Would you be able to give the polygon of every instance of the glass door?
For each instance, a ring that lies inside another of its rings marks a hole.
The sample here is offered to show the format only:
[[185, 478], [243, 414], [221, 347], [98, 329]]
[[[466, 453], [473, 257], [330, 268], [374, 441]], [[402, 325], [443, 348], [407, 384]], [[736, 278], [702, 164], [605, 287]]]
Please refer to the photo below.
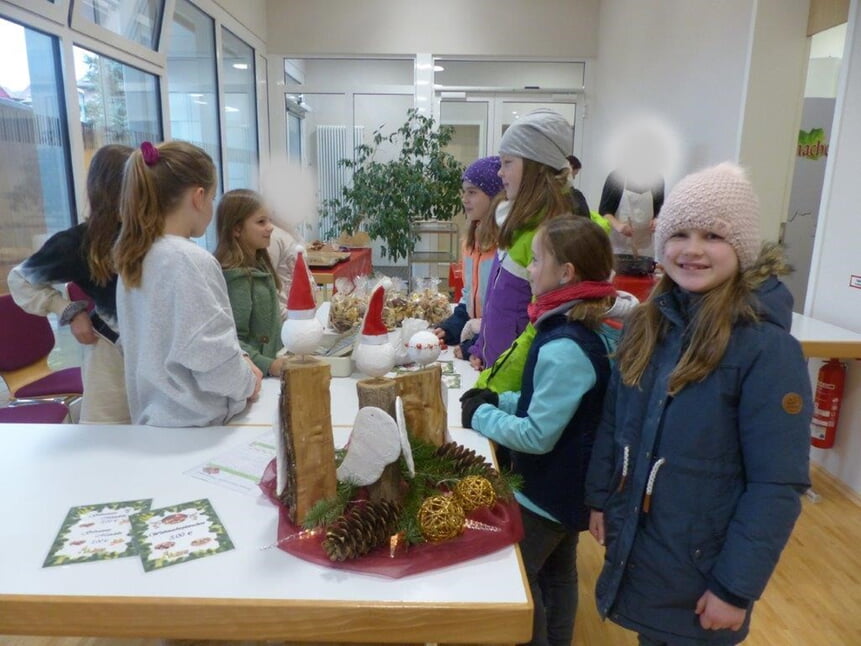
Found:
[[[471, 95], [453, 98], [443, 96], [440, 100], [440, 124], [452, 126], [455, 130], [455, 135], [448, 149], [461, 163], [468, 164], [477, 158], [497, 154], [503, 133], [517, 118], [539, 108], [549, 108], [561, 114], [574, 128], [577, 106], [573, 97], [568, 101], [557, 101], [547, 97], [540, 97], [533, 99], [513, 96]], [[575, 136], [580, 135], [575, 131]]]

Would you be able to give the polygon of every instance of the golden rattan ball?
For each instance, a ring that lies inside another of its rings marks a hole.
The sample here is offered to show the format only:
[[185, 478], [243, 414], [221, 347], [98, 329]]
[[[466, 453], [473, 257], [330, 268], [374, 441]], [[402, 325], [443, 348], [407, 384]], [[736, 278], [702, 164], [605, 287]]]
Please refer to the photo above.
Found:
[[465, 512], [454, 496], [436, 495], [424, 500], [418, 513], [418, 521], [420, 529], [425, 539], [431, 542], [438, 542], [450, 539], [459, 535], [463, 530], [465, 518]]
[[455, 485], [454, 494], [464, 511], [468, 513], [478, 508], [485, 507], [492, 507], [496, 500], [496, 496], [492, 484], [487, 478], [477, 475], [470, 475], [462, 479]]

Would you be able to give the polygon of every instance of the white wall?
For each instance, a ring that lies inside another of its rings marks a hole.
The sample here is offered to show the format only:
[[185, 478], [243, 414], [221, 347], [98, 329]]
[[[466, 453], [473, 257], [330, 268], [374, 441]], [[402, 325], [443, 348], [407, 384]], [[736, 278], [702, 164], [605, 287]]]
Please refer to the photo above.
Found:
[[267, 43], [269, 52], [288, 55], [331, 54], [411, 54], [417, 52], [448, 54], [497, 56], [501, 53], [522, 57], [588, 58], [594, 56], [597, 46], [597, 21], [599, 0], [440, 0], [430, 2], [395, 0], [269, 0]]
[[802, 110], [809, 46], [806, 32], [810, 0], [758, 0], [749, 55], [748, 74], [739, 153], [739, 161], [748, 168], [750, 177], [759, 197], [763, 238], [778, 240], [780, 223], [787, 218], [798, 132]]
[[267, 34], [267, 8], [268, 0], [214, 0], [214, 2], [220, 6], [234, 18], [251, 32], [258, 35], [261, 39], [265, 41]]
[[701, 167], [728, 159], [738, 159], [750, 168], [751, 176], [762, 203], [764, 237], [776, 240], [780, 221], [784, 220], [791, 178], [792, 158], [800, 114], [807, 50], [806, 25], [809, 0], [726, 0], [722, 2], [691, 2], [687, 0], [602, 0], [600, 8], [599, 48], [595, 72], [596, 82], [584, 155], [586, 160], [583, 180], [587, 198], [597, 204], [603, 182], [614, 163], [605, 156], [605, 148], [613, 133], [640, 114], [652, 114], [666, 121], [681, 137], [681, 163], [665, 177], [668, 190], [681, 176]]
[[613, 162], [605, 158], [604, 147], [614, 131], [644, 113], [655, 114], [668, 122], [682, 137], [682, 160], [675, 177], [665, 177], [668, 189], [682, 175], [701, 166], [736, 156], [740, 116], [744, 98], [745, 70], [754, 0], [727, 0], [723, 2], [691, 2], [687, 0], [602, 0], [600, 9], [598, 58], [596, 62], [594, 99], [589, 106], [584, 147], [583, 189], [589, 201], [597, 206], [602, 186]]
[[[849, 287], [850, 275], [861, 275], [859, 205], [861, 201], [861, 184], [858, 180], [858, 171], [861, 167], [861, 15], [858, 0], [852, 0], [842, 67], [819, 221], [814, 246], [814, 254], [804, 314], [861, 333], [861, 289]], [[857, 492], [861, 493], [861, 396], [861, 366], [858, 361], [850, 361], [835, 448], [825, 451], [813, 449], [813, 458]], [[811, 371], [815, 379], [815, 365]]]

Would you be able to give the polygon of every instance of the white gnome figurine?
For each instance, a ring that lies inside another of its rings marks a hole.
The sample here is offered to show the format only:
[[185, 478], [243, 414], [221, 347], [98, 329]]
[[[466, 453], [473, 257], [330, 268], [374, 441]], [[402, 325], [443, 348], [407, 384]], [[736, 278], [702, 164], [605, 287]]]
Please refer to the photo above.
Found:
[[313, 354], [319, 346], [323, 336], [323, 327], [315, 316], [316, 306], [308, 272], [303, 253], [298, 252], [287, 302], [287, 318], [282, 326], [281, 335], [282, 341], [286, 349], [296, 355]]
[[383, 285], [378, 285], [373, 291], [370, 298], [363, 323], [361, 333], [353, 355], [358, 371], [370, 377], [379, 378], [392, 370], [395, 362], [395, 349], [390, 343], [387, 329], [382, 318], [385, 291]]

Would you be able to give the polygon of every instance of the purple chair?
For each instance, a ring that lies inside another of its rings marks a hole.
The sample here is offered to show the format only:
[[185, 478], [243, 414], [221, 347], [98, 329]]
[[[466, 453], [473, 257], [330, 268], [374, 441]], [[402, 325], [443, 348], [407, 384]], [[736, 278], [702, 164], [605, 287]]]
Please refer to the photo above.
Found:
[[47, 401], [35, 403], [24, 403], [0, 408], [0, 424], [5, 423], [22, 424], [26, 423], [55, 424], [64, 423], [69, 415], [69, 410], [63, 403]]
[[29, 314], [19, 307], [9, 294], [0, 295], [0, 376], [6, 384], [13, 401], [28, 401], [49, 399], [64, 401], [67, 405], [80, 398], [83, 392], [81, 370], [77, 367], [54, 371], [48, 366], [47, 359], [56, 342], [48, 318]]

